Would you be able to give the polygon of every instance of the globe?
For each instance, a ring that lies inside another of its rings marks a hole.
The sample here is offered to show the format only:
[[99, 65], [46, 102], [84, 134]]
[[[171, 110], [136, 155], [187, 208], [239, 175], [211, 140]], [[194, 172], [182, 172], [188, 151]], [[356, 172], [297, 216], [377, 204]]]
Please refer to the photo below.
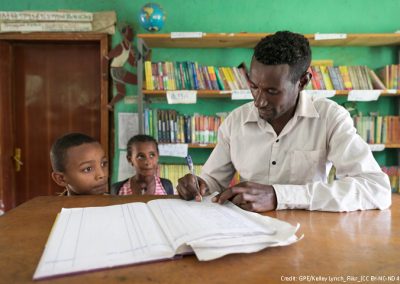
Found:
[[141, 8], [139, 16], [140, 23], [143, 27], [144, 28], [149, 31], [154, 32], [160, 31], [164, 25], [166, 17], [165, 13], [161, 6], [159, 4], [155, 3], [147, 3]]

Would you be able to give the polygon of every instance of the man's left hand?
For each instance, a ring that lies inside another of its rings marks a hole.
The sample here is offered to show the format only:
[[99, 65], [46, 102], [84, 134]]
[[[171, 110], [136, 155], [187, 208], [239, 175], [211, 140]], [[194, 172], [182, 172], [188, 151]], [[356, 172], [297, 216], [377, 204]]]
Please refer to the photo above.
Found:
[[213, 198], [213, 202], [217, 202], [222, 204], [228, 200], [245, 210], [249, 211], [258, 212], [263, 212], [268, 211], [275, 210], [277, 206], [277, 200], [274, 188], [270, 185], [264, 185], [252, 182], [242, 182], [227, 189], [223, 192]]

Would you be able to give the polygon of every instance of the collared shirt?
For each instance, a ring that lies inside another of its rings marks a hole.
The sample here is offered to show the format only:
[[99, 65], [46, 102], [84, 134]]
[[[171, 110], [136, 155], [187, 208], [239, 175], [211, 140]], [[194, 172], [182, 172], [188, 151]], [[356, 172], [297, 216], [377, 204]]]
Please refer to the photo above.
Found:
[[[391, 205], [391, 191], [388, 176], [381, 171], [368, 146], [357, 133], [348, 111], [331, 100], [320, 98], [315, 100], [302, 92], [294, 115], [278, 136], [269, 123], [259, 118], [257, 108], [250, 102], [236, 109], [225, 119], [218, 132], [218, 143], [203, 168], [201, 176], [206, 182], [211, 192], [220, 191], [227, 187], [235, 171], [239, 172], [241, 181], [249, 181], [274, 186], [277, 198], [277, 209], [300, 209], [334, 211], [348, 211], [370, 209], [385, 209]], [[327, 183], [327, 177], [333, 163], [335, 167], [337, 180]]]
[[[122, 186], [118, 194], [119, 195], [131, 195], [133, 194], [133, 190], [131, 188], [131, 178], [129, 178]], [[167, 194], [163, 186], [159, 177], [157, 176], [155, 176], [155, 181], [156, 187], [154, 195], [165, 195]]]

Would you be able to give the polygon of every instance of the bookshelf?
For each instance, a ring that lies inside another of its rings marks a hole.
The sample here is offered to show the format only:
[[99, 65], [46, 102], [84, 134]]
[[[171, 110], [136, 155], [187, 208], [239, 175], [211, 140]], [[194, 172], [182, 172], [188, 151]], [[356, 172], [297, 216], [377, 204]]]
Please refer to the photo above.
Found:
[[[165, 49], [191, 49], [226, 48], [230, 49], [239, 48], [253, 48], [260, 39], [270, 34], [268, 33], [203, 33], [203, 36], [198, 38], [171, 38], [171, 34], [138, 34], [138, 48], [141, 53], [146, 50], [151, 50], [159, 48]], [[400, 34], [347, 34], [345, 39], [331, 39], [317, 40], [314, 34], [304, 34], [308, 38], [312, 47], [334, 48], [353, 47], [392, 47], [397, 48], [400, 44]], [[139, 114], [143, 113], [143, 101], [166, 97], [166, 91], [151, 91], [143, 89], [143, 84], [144, 68], [143, 61], [138, 63], [139, 86], [138, 87], [139, 96], [138, 107]], [[198, 90], [197, 93], [198, 98], [211, 99], [229, 99], [232, 93], [228, 91], [204, 90]], [[397, 111], [394, 115], [399, 115], [400, 105], [400, 90], [383, 91], [381, 97], [395, 101]], [[400, 144], [386, 144], [385, 148], [397, 151], [397, 165], [399, 162]], [[346, 100], [349, 91], [337, 90], [335, 97], [340, 100]], [[212, 149], [215, 145], [211, 144], [205, 147], [190, 143], [189, 148], [208, 148]], [[140, 130], [143, 134], [143, 116], [139, 115]], [[375, 102], [368, 102], [372, 104]]]

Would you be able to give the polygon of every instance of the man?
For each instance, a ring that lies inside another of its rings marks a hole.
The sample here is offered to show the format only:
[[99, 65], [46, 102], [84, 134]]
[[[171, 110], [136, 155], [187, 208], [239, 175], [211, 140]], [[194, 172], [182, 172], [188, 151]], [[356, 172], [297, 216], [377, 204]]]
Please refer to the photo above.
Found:
[[[213, 200], [222, 204], [228, 199], [245, 210], [260, 212], [278, 209], [299, 209], [333, 211], [347, 211], [371, 209], [385, 209], [391, 205], [391, 193], [389, 180], [374, 159], [368, 146], [356, 132], [351, 118], [348, 112], [336, 103], [327, 99], [314, 99], [301, 92], [310, 80], [311, 76], [307, 71], [311, 61], [311, 50], [307, 39], [301, 35], [285, 31], [263, 38], [254, 49], [249, 76], [249, 81], [254, 101], [246, 104], [233, 111], [219, 128], [218, 143], [202, 170], [202, 175], [198, 178], [200, 193], [196, 189], [192, 175], [187, 175], [179, 180], [177, 188], [181, 197], [188, 200], [216, 191], [221, 193]], [[227, 188], [235, 171], [239, 172], [242, 182], [232, 187]], [[327, 175], [333, 163], [338, 179], [328, 184]]]

